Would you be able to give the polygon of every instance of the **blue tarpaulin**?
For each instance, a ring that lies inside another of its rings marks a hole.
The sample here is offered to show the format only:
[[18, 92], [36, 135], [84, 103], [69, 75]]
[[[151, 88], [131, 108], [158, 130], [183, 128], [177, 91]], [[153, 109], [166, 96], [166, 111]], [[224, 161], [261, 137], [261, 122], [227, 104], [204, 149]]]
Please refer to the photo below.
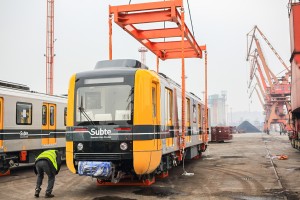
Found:
[[78, 174], [80, 175], [96, 177], [108, 178], [111, 176], [112, 170], [112, 164], [111, 162], [107, 162], [89, 161], [79, 161], [78, 168]]

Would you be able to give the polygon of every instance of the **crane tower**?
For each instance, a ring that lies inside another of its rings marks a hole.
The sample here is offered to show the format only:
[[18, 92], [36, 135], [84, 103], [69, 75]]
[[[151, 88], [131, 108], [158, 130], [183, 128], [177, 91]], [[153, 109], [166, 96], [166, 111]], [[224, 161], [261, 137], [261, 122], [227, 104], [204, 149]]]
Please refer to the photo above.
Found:
[[47, 0], [47, 13], [46, 32], [46, 93], [52, 95], [53, 95], [53, 76], [54, 56], [54, 0]]

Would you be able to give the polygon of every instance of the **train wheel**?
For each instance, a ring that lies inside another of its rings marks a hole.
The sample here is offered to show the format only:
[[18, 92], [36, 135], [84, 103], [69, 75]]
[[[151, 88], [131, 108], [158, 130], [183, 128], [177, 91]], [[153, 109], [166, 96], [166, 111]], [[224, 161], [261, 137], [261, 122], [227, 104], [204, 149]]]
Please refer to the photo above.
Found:
[[155, 174], [153, 173], [149, 174], [146, 175], [144, 181], [143, 179], [143, 184], [147, 186], [151, 185], [151, 184], [155, 183]]
[[10, 163], [8, 159], [7, 160], [7, 155], [5, 154], [0, 154], [0, 174], [5, 174], [9, 171], [10, 167]]
[[7, 163], [2, 163], [2, 166], [0, 168], [0, 174], [2, 174], [3, 175], [8, 173], [9, 171], [9, 164]]
[[101, 179], [97, 179], [97, 184], [101, 185], [106, 184], [104, 183], [106, 182]]

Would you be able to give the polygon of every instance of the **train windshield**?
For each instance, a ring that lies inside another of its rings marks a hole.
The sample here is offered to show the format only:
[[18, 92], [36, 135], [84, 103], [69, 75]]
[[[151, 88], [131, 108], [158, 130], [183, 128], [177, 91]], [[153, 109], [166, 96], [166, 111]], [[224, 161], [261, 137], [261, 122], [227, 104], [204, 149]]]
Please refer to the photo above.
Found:
[[133, 87], [129, 85], [103, 85], [99, 86], [81, 87], [77, 89], [77, 102], [76, 117], [76, 121], [80, 123], [83, 122], [103, 122], [126, 121], [131, 121], [132, 116], [131, 114], [133, 98]]

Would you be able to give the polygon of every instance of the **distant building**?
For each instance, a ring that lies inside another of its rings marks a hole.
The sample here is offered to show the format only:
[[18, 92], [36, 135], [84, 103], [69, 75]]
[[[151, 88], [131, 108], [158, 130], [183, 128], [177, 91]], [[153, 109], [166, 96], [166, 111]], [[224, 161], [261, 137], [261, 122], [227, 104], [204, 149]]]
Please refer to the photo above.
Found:
[[227, 125], [226, 122], [226, 116], [227, 116], [226, 112], [226, 108], [227, 92], [225, 91], [221, 91], [221, 95], [217, 94], [211, 95], [209, 95], [208, 102], [210, 108], [211, 120], [211, 126], [223, 126]]

